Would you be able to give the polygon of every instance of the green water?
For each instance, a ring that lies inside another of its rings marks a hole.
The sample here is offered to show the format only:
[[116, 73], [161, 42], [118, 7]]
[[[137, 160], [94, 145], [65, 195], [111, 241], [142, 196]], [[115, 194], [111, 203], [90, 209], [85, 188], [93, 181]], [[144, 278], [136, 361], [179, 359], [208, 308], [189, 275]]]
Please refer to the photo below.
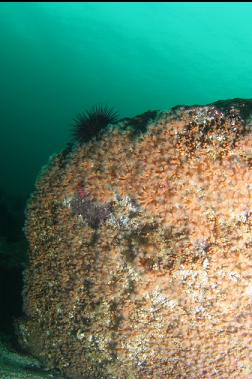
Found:
[[177, 104], [207, 103], [220, 99], [236, 97], [252, 98], [252, 26], [252, 3], [104, 3], [0, 3], [0, 85], [1, 91], [0, 112], [0, 150], [1, 174], [0, 187], [11, 193], [29, 194], [36, 176], [41, 166], [46, 162], [49, 155], [63, 148], [69, 139], [72, 121], [76, 114], [94, 104], [108, 104], [118, 110], [121, 116], [138, 114], [149, 109], [165, 109]]
[[73, 120], [78, 113], [97, 104], [112, 106], [122, 117], [136, 115], [151, 109], [166, 109], [178, 104], [203, 104], [234, 97], [252, 98], [252, 3], [53, 3], [4, 3], [0, 4], [0, 206], [0, 377], [5, 379], [14, 378], [43, 378], [56, 376], [38, 369], [32, 358], [17, 354], [12, 346], [2, 338], [2, 331], [13, 341], [13, 319], [21, 315], [22, 270], [26, 261], [25, 257], [27, 246], [21, 231], [24, 221], [24, 200], [32, 190], [36, 176], [50, 155], [63, 149], [70, 139]]

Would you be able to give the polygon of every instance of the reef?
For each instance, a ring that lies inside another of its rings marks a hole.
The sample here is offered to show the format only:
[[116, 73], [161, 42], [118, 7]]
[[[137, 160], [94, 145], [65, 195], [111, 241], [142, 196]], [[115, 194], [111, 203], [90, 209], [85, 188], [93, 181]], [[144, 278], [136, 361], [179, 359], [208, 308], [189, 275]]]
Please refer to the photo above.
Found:
[[252, 147], [251, 121], [252, 100], [233, 99], [202, 106], [177, 106], [166, 112], [149, 111], [139, 116], [120, 120], [117, 124], [108, 125], [99, 138], [94, 137], [85, 143], [71, 145], [71, 149], [55, 155], [41, 173], [27, 207], [25, 231], [29, 246], [29, 263], [24, 275], [25, 283], [23, 292], [25, 317], [17, 321], [17, 330], [21, 346], [50, 368], [56, 368], [69, 378], [112, 379], [161, 379], [248, 378], [252, 376], [252, 339], [251, 322], [252, 288], [251, 232], [252, 220]]

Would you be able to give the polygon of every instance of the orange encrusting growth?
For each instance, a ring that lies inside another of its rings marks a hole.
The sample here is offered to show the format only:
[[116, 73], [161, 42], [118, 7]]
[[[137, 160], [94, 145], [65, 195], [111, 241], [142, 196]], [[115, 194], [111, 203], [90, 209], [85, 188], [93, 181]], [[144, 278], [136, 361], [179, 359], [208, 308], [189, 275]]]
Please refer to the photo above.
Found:
[[[251, 136], [248, 126], [232, 107], [225, 113], [213, 106], [204, 107], [178, 108], [174, 112], [164, 113], [149, 126], [146, 133], [134, 139], [131, 128], [125, 128], [122, 121], [117, 127], [111, 128], [99, 139], [77, 147], [66, 158], [61, 154], [56, 156], [37, 184], [37, 189], [30, 202], [27, 215], [26, 234], [30, 244], [30, 263], [25, 276], [24, 307], [27, 318], [19, 323], [20, 342], [51, 367], [57, 367], [72, 378], [144, 379], [149, 378], [249, 378], [252, 374], [251, 355], [252, 341], [250, 309], [252, 298], [251, 230], [252, 210]], [[94, 211], [103, 215], [99, 224], [91, 224]]]

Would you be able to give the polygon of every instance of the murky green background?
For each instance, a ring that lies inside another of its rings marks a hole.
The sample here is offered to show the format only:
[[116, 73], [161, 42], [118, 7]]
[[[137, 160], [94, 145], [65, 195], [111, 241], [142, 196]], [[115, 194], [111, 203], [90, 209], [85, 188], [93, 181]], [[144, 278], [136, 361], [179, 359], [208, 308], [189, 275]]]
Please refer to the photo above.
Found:
[[252, 98], [252, 3], [62, 3], [42, 3], [0, 3], [0, 187], [11, 193], [29, 194], [41, 165], [45, 164], [49, 155], [62, 149], [69, 139], [72, 122], [77, 113], [95, 104], [108, 104], [118, 110], [122, 116], [138, 114], [149, 109], [165, 109], [177, 104], [207, 103], [220, 99], [236, 97]]

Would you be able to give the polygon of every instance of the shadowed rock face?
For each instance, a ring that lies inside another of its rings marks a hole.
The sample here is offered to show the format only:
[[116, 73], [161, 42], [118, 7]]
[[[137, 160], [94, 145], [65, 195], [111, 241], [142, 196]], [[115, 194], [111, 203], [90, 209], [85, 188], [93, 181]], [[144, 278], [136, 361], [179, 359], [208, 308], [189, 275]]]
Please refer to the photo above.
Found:
[[[98, 141], [94, 139], [54, 158], [40, 177], [28, 206], [26, 226], [26, 234], [30, 247], [30, 262], [25, 274], [24, 307], [26, 319], [19, 322], [19, 337], [21, 345], [50, 367], [58, 368], [71, 378], [108, 378], [113, 379], [180, 378], [248, 378], [252, 376], [251, 344], [252, 266], [251, 247], [252, 206], [251, 202], [252, 180], [251, 165], [252, 161], [250, 116], [252, 100], [233, 99], [204, 106], [178, 106], [167, 112], [155, 113], [155, 118], [148, 119], [144, 128], [140, 117], [122, 120], [115, 127], [110, 127]], [[141, 125], [141, 133], [135, 133], [136, 126]]]
[[220, 100], [213, 103], [213, 105], [226, 113], [230, 112], [232, 109], [237, 111], [242, 119], [246, 121], [247, 119], [251, 117], [252, 111], [252, 99], [248, 99], [246, 100], [238, 98], [234, 98], [236, 99], [226, 100]]
[[[251, 116], [252, 112], [252, 99], [248, 99], [234, 98], [235, 99], [223, 100], [219, 100], [213, 103], [207, 105], [206, 107], [213, 107], [219, 110], [225, 114], [226, 115], [234, 113], [232, 112], [234, 111], [239, 114], [241, 120], [247, 121]], [[172, 109], [176, 109], [181, 108], [183, 107], [187, 109], [192, 108], [200, 108], [203, 106], [201, 105], [188, 106], [184, 105], [179, 105], [177, 106], [172, 108]]]

